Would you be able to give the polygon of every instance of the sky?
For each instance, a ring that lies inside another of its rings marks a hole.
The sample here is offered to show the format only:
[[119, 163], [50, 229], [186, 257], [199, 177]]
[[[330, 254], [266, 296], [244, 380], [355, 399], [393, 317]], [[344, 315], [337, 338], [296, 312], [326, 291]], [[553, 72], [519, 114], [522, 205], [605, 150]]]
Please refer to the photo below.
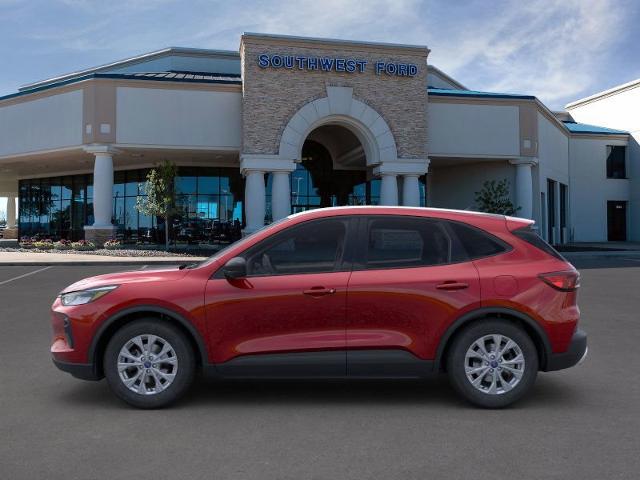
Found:
[[[470, 89], [535, 95], [552, 110], [560, 109], [568, 102], [640, 77], [640, 0], [311, 0], [283, 1], [249, 0], [0, 0], [0, 95], [15, 92], [20, 85], [170, 46], [238, 50], [240, 34], [245, 31], [425, 45], [432, 49], [427, 61], [445, 71]], [[0, 212], [4, 207], [4, 201], [0, 201]]]

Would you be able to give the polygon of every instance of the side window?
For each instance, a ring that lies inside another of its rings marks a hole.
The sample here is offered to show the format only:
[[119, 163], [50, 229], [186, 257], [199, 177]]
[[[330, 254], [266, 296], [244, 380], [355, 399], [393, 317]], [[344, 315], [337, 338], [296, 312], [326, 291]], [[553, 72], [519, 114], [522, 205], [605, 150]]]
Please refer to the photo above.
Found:
[[309, 221], [293, 227], [277, 234], [252, 248], [243, 255], [247, 261], [248, 276], [280, 275], [331, 272], [341, 269], [348, 222], [348, 218], [333, 218]]
[[447, 223], [457, 238], [460, 246], [463, 250], [462, 252], [454, 252], [454, 257], [461, 259], [465, 257], [471, 260], [494, 255], [507, 251], [509, 246], [494, 236], [478, 228], [462, 223], [449, 221]]
[[365, 255], [365, 268], [370, 269], [405, 268], [436, 265], [450, 263], [451, 254], [451, 242], [449, 237], [440, 222], [424, 218], [408, 217], [381, 217], [368, 219], [367, 240], [367, 247]]

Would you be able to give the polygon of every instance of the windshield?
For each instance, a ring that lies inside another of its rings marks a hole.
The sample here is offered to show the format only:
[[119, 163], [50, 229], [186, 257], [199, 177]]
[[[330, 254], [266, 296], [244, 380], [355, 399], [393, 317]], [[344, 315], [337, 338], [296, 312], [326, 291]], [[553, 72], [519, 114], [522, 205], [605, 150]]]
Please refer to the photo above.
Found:
[[278, 225], [284, 221], [288, 219], [288, 217], [284, 218], [265, 226], [243, 238], [235, 242], [228, 245], [217, 252], [212, 256], [202, 261], [195, 264], [189, 268], [196, 268], [211, 264], [224, 255], [232, 248], [240, 247], [248, 243], [258, 234], [274, 228]]

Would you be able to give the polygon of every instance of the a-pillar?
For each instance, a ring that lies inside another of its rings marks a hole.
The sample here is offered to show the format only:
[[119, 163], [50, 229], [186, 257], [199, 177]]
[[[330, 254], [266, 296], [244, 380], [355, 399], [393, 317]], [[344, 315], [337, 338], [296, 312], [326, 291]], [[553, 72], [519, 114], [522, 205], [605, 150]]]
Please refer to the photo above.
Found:
[[534, 157], [521, 157], [521, 158], [510, 160], [511, 164], [515, 165], [516, 169], [515, 192], [515, 200], [517, 210], [516, 215], [522, 218], [532, 219], [533, 214], [533, 180], [532, 167], [538, 164], [538, 160]]
[[117, 152], [114, 148], [108, 145], [92, 145], [84, 148], [85, 151], [94, 155], [93, 192], [93, 201], [94, 221], [92, 225], [88, 225], [84, 227], [86, 240], [94, 242], [97, 246], [102, 246], [106, 240], [113, 238], [115, 232], [115, 228], [112, 223], [113, 201], [113, 182], [114, 178], [113, 161], [113, 155]]

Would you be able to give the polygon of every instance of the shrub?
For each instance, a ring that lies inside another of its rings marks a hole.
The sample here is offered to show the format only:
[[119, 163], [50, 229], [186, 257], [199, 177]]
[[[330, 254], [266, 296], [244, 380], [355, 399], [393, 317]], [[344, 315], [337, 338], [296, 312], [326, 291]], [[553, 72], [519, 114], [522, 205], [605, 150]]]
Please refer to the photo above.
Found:
[[50, 239], [45, 239], [43, 240], [38, 240], [33, 242], [33, 247], [38, 249], [45, 250], [53, 249], [54, 248], [54, 244], [52, 240]]
[[109, 250], [113, 250], [118, 249], [122, 247], [122, 243], [119, 240], [115, 239], [109, 239], [103, 245], [105, 249]]
[[57, 250], [68, 250], [72, 248], [72, 242], [68, 240], [62, 239], [53, 243], [53, 248]]
[[20, 247], [26, 249], [30, 249], [34, 248], [33, 242], [31, 238], [29, 237], [21, 237], [19, 244]]
[[71, 245], [74, 250], [83, 251], [91, 251], [96, 249], [96, 247], [94, 243], [86, 240], [78, 240], [80, 241], [72, 242]]

